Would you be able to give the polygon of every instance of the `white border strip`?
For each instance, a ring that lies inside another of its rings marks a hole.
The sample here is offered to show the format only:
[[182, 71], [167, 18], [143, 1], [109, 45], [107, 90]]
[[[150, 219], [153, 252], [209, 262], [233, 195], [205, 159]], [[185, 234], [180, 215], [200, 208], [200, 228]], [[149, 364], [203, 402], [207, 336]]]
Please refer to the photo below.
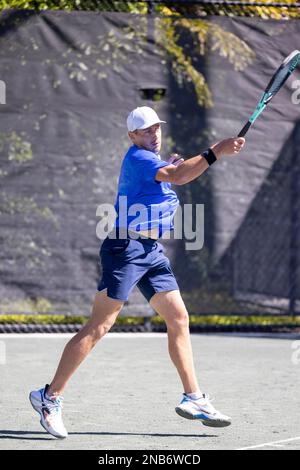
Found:
[[[279, 444], [283, 443], [290, 442], [297, 440], [300, 440], [300, 436], [296, 437], [283, 440], [275, 441], [270, 442], [262, 444], [236, 449], [237, 450], [244, 450], [253, 449], [266, 446], [270, 446], [279, 447], [279, 445]], [[283, 447], [284, 446], [280, 446], [281, 447]]]

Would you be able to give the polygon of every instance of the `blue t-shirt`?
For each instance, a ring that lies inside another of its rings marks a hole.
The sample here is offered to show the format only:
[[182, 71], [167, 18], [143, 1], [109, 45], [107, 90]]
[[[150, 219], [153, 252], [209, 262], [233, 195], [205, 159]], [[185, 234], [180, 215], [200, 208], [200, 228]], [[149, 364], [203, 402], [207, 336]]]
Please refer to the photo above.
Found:
[[129, 149], [124, 158], [121, 169], [118, 186], [118, 192], [115, 205], [117, 216], [115, 223], [116, 227], [125, 227], [130, 230], [140, 231], [149, 229], [158, 228], [160, 237], [165, 231], [174, 230], [173, 220], [179, 201], [176, 194], [171, 188], [171, 183], [155, 181], [155, 176], [158, 169], [171, 164], [161, 160], [160, 156], [152, 152], [133, 145]]

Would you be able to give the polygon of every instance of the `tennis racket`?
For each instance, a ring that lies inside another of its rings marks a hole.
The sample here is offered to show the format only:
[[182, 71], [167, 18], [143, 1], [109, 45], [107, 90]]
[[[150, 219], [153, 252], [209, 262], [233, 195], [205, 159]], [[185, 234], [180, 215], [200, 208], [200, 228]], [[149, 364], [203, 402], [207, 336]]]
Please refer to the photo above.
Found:
[[267, 105], [280, 89], [283, 85], [289, 76], [290, 76], [297, 66], [300, 58], [300, 50], [295, 50], [288, 56], [287, 56], [273, 76], [271, 80], [265, 90], [253, 113], [250, 117], [248, 121], [242, 129], [238, 135], [238, 137], [244, 137], [254, 122], [263, 111]]

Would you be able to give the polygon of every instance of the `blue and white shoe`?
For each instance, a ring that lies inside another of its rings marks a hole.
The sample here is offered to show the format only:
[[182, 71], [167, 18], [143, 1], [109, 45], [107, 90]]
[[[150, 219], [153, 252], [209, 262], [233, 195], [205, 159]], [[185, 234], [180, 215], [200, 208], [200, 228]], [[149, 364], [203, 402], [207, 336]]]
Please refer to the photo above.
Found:
[[40, 414], [41, 418], [40, 423], [46, 431], [52, 435], [57, 438], [66, 438], [68, 435], [67, 431], [64, 426], [62, 419], [62, 405], [63, 397], [59, 396], [47, 397], [46, 394], [49, 385], [46, 385], [45, 388], [41, 388], [40, 390], [32, 391], [29, 396], [29, 399], [33, 408]]
[[201, 421], [204, 425], [214, 427], [225, 427], [231, 425], [231, 418], [221, 413], [214, 408], [210, 401], [208, 394], [203, 394], [203, 396], [197, 400], [193, 400], [184, 393], [183, 398], [181, 402], [174, 410], [182, 417], [189, 419], [197, 419]]

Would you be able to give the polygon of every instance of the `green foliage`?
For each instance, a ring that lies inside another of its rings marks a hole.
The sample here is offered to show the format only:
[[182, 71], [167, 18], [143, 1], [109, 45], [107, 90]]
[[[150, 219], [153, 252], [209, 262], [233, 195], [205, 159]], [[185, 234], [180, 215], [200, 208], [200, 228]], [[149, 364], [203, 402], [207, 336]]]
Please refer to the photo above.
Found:
[[[190, 325], [247, 325], [261, 325], [265, 326], [270, 325], [278, 325], [289, 324], [297, 326], [300, 325], [300, 316], [276, 316], [278, 315], [270, 316], [256, 316], [228, 315], [224, 316], [220, 315], [198, 316], [194, 315], [190, 315], [189, 319]], [[164, 320], [160, 317], [157, 316], [152, 319], [153, 324], [164, 324]]]
[[179, 45], [179, 35], [176, 31], [176, 24], [170, 19], [156, 20], [157, 31], [156, 29], [156, 35], [158, 42], [166, 51], [171, 59], [172, 71], [179, 85], [182, 86], [184, 82], [188, 82], [191, 81], [194, 85], [199, 105], [208, 107], [212, 106], [212, 98], [211, 93], [203, 75], [193, 66], [192, 58], [186, 55], [182, 46]]
[[26, 141], [19, 135], [15, 131], [11, 131], [13, 132], [7, 133], [0, 132], [0, 152], [6, 152], [9, 161], [13, 161], [19, 163], [23, 163], [33, 159], [31, 143]]
[[25, 322], [31, 316], [27, 315], [7, 315], [7, 313], [12, 311], [21, 313], [22, 312], [33, 312], [45, 313], [53, 311], [53, 304], [47, 299], [42, 297], [35, 299], [26, 299], [15, 301], [10, 301], [3, 299], [1, 300], [0, 309], [0, 321], [4, 321], [3, 318], [10, 318], [12, 322]]
[[[194, 58], [209, 51], [215, 51], [225, 58], [239, 71], [243, 70], [254, 59], [254, 54], [246, 43], [233, 34], [226, 31], [218, 25], [205, 21], [202, 17], [211, 14], [215, 15], [242, 16], [257, 16], [263, 18], [292, 18], [300, 12], [285, 8], [281, 9], [269, 7], [233, 7], [233, 11], [229, 5], [184, 5], [176, 4], [167, 6], [163, 4], [154, 4], [153, 12], [157, 14], [155, 21], [157, 44], [162, 53], [166, 52], [169, 58], [174, 76], [180, 86], [191, 83], [194, 87], [199, 106], [210, 107], [214, 104], [212, 96], [205, 78], [197, 69]], [[45, 9], [58, 10], [112, 11], [125, 12], [146, 16], [150, 8], [147, 2], [142, 2], [77, 0], [73, 1], [67, 0], [31, 1], [14, 0], [12, 1], [0, 0], [0, 8], [11, 8], [45, 10]], [[119, 69], [119, 63], [129, 59], [129, 52], [139, 53], [141, 51], [131, 49], [141, 40], [145, 40], [147, 32], [147, 21], [145, 27], [144, 37], [137, 38], [135, 30], [129, 43], [123, 40], [119, 42], [112, 32], [107, 35], [94, 53], [98, 53], [101, 48], [101, 58], [98, 58], [98, 65], [110, 65], [117, 73]], [[86, 80], [87, 67], [85, 63], [78, 61], [77, 65], [72, 62], [68, 63], [70, 78], [79, 81]], [[182, 35], [187, 31], [197, 40], [197, 54], [187, 52], [181, 44]], [[103, 71], [98, 71], [98, 79], [107, 78]], [[288, 6], [292, 2], [286, 1]], [[191, 14], [195, 18], [188, 18]], [[160, 96], [155, 97], [158, 101]], [[83, 51], [86, 55], [88, 51]]]
[[[7, 251], [12, 254], [11, 264], [15, 264], [17, 260], [24, 266], [30, 269], [34, 269], [43, 264], [43, 259], [51, 254], [45, 243], [37, 243], [28, 232], [24, 235], [21, 231], [11, 231], [3, 227], [0, 234], [0, 242], [5, 243]], [[4, 214], [14, 217], [16, 216], [21, 217], [24, 223], [31, 223], [34, 217], [38, 217], [51, 222], [57, 227], [58, 223], [57, 219], [49, 207], [40, 207], [33, 198], [20, 195], [13, 196], [2, 189], [0, 192], [0, 216]], [[23, 133], [20, 135], [13, 131], [9, 133], [0, 132], [0, 152], [7, 157], [6, 166], [2, 160], [2, 168], [0, 172], [0, 179], [9, 175], [10, 170], [14, 171], [20, 166], [27, 165], [33, 158], [31, 144], [23, 139]], [[39, 304], [38, 307], [43, 312], [43, 306]]]
[[47, 10], [60, 10], [71, 11], [75, 10], [94, 11], [114, 11], [136, 13], [143, 14], [147, 13], [148, 5], [144, 2], [136, 2], [112, 0], [70, 0], [26, 0], [0, 0], [0, 9], [24, 9]]
[[169, 15], [173, 14], [178, 15], [187, 16], [187, 15], [204, 17], [209, 15], [234, 17], [238, 16], [245, 17], [258, 17], [264, 19], [274, 19], [278, 20], [283, 19], [296, 18], [300, 18], [300, 12], [299, 7], [293, 6], [294, 0], [284, 0], [277, 3], [285, 3], [287, 6], [270, 6], [267, 4], [273, 2], [269, 0], [252, 0], [255, 5], [256, 1], [260, 3], [266, 3], [266, 6], [230, 5], [224, 3], [220, 5], [214, 3], [203, 5], [198, 4], [182, 5], [174, 3], [174, 5], [157, 5], [157, 10], [160, 14]]
[[[0, 315], [0, 323], [11, 324], [39, 324], [43, 325], [60, 324], [80, 324], [84, 325], [90, 318], [86, 316], [76, 316], [54, 315], [39, 315]], [[116, 321], [116, 325], [139, 325], [143, 324], [143, 317], [118, 317]]]
[[[293, 6], [294, 0], [280, 0], [280, 3], [284, 3], [288, 6], [278, 7], [267, 6], [270, 0], [257, 0], [257, 1], [266, 3], [266, 6], [254, 6], [228, 5], [224, 4], [220, 5], [211, 4], [203, 5], [192, 4], [186, 5], [179, 4], [174, 1], [174, 5], [169, 4], [165, 6], [163, 2], [154, 5], [154, 11], [162, 15], [193, 15], [204, 16], [209, 15], [232, 16], [238, 16], [259, 17], [265, 19], [270, 18], [274, 19], [299, 18], [300, 15], [299, 8]], [[141, 1], [109, 0], [29, 0], [0, 0], [0, 9], [24, 9], [47, 10], [61, 10], [70, 11], [74, 10], [93, 11], [110, 11], [127, 12], [137, 14], [145, 14], [149, 11], [147, 2]]]
[[[204, 77], [197, 69], [195, 63], [198, 59], [198, 55], [203, 55], [210, 50], [212, 52], [217, 51], [219, 55], [229, 60], [237, 71], [241, 71], [245, 69], [250, 62], [254, 59], [255, 55], [249, 46], [242, 40], [233, 34], [225, 30], [217, 24], [213, 24], [202, 19], [192, 19], [177, 17], [173, 18], [158, 18], [155, 23], [156, 27], [156, 42], [165, 49], [172, 62], [172, 71], [180, 87], [185, 83], [192, 82], [197, 96], [198, 104], [205, 107], [211, 107], [213, 104], [212, 96], [207, 83]], [[195, 54], [191, 51], [185, 51], [183, 46], [179, 45], [182, 41], [182, 36], [186, 33], [190, 33], [193, 38], [196, 50]]]
[[[201, 316], [189, 315], [190, 325], [200, 325], [204, 326], [217, 325], [221, 326], [232, 325], [259, 325], [263, 326], [274, 325], [285, 325], [287, 324], [296, 326], [300, 325], [300, 316], [260, 316], [241, 316], [233, 315], [223, 316], [219, 315]], [[80, 324], [84, 325], [88, 321], [89, 317], [85, 316], [46, 315], [39, 315], [0, 315], [0, 324], [39, 324], [43, 325], [60, 324]], [[142, 325], [144, 321], [142, 317], [125, 317], [119, 316], [116, 321], [116, 325]], [[163, 319], [158, 316], [151, 317], [151, 323], [154, 325], [164, 325], [165, 323]]]
[[254, 59], [255, 55], [249, 46], [232, 33], [226, 31], [217, 24], [213, 24], [203, 20], [197, 19], [192, 20], [186, 19], [176, 20], [175, 25], [179, 24], [197, 36], [199, 43], [199, 53], [203, 55], [210, 50], [212, 51], [218, 51], [221, 56], [229, 60], [230, 63], [234, 66], [235, 70], [240, 71], [244, 70], [247, 66]]
[[32, 197], [14, 197], [8, 196], [3, 192], [1, 193], [0, 208], [0, 214], [5, 213], [11, 215], [18, 214], [27, 215], [31, 215], [35, 214], [45, 219], [51, 220], [54, 224], [58, 221], [50, 208], [46, 207], [39, 207], [36, 202]]

